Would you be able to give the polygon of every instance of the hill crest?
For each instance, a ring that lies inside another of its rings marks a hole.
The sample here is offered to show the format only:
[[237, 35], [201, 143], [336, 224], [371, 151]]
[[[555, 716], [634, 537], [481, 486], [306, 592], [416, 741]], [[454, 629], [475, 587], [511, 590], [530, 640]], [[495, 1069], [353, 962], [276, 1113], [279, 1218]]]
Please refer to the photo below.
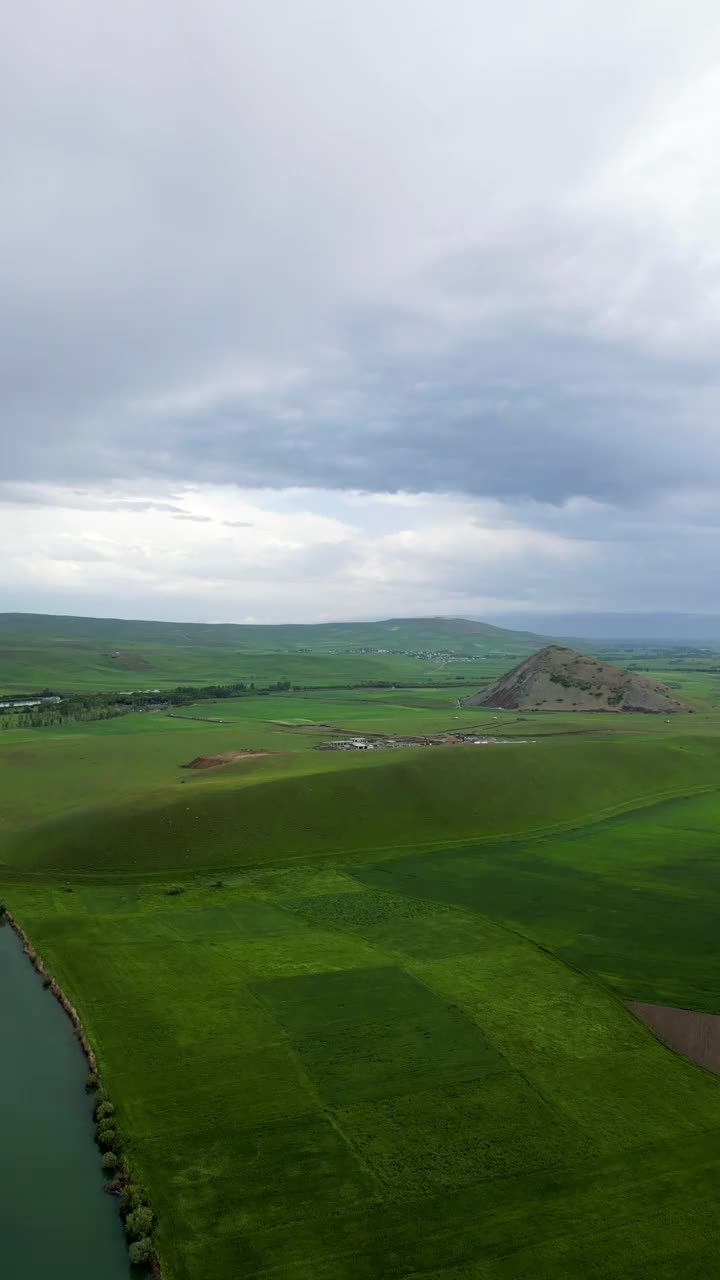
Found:
[[591, 711], [619, 712], [628, 711], [666, 714], [692, 710], [680, 701], [666, 685], [633, 671], [627, 670], [559, 645], [549, 645], [528, 657], [487, 688], [464, 700], [464, 705], [526, 710]]

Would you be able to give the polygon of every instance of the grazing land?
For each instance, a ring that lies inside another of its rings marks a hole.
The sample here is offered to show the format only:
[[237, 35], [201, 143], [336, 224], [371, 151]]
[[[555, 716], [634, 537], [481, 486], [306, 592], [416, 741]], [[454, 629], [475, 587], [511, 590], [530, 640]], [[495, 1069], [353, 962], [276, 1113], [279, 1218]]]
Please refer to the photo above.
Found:
[[[457, 704], [478, 688], [473, 672], [446, 688], [287, 690], [129, 714], [102, 722], [10, 730], [0, 737], [0, 897], [4, 898], [82, 1017], [116, 1108], [117, 1128], [158, 1214], [156, 1241], [167, 1280], [553, 1280], [579, 1276], [618, 1280], [693, 1280], [713, 1273], [720, 1239], [720, 1080], [671, 1050], [627, 1006], [628, 1001], [720, 1014], [720, 859], [720, 711], [712, 658], [676, 655], [654, 670], [694, 712], [660, 716], [501, 711]], [[503, 742], [340, 753], [316, 749], [338, 734], [441, 735], [454, 732], [502, 733]], [[628, 650], [623, 661], [646, 666], [663, 659]], [[183, 768], [198, 757], [214, 761], [206, 768]]]
[[[11, 614], [0, 614], [0, 671], [4, 693], [57, 685], [79, 691], [139, 689], [194, 684], [230, 683], [240, 680], [261, 686], [284, 680], [301, 685], [337, 686], [377, 681], [417, 683], [493, 677], [522, 655], [532, 652], [543, 641], [529, 632], [516, 632], [462, 619], [401, 619], [367, 623], [278, 626], [183, 624]], [[500, 666], [485, 668], [486, 659], [500, 659]]]

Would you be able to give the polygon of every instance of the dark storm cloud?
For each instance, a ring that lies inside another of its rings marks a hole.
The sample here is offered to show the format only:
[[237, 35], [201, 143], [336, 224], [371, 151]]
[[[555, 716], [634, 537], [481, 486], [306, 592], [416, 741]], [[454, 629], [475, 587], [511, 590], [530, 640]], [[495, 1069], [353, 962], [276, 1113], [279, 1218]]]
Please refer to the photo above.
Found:
[[298, 388], [273, 407], [239, 397], [185, 413], [167, 411], [154, 417], [151, 435], [164, 460], [156, 462], [138, 450], [135, 466], [265, 487], [306, 486], [384, 491], [463, 491], [471, 494], [559, 503], [576, 494], [625, 503], [673, 486], [717, 478], [719, 457], [714, 430], [714, 407], [720, 400], [720, 386], [709, 366], [646, 356], [607, 342], [562, 335], [520, 332], [500, 340], [463, 342], [440, 354], [391, 354], [379, 344], [365, 352], [357, 350], [340, 377]]
[[680, 483], [697, 483], [720, 478], [715, 416], [720, 390], [713, 368], [703, 363], [646, 355], [615, 343], [568, 335], [519, 331], [500, 339], [459, 341], [439, 353], [397, 352], [382, 345], [383, 323], [374, 337], [365, 329], [366, 349], [352, 348], [339, 370], [318, 368], [304, 382], [283, 393], [228, 395], [192, 408], [108, 407], [106, 420], [76, 431], [70, 421], [59, 434], [57, 418], [22, 432], [6, 460], [6, 473], [27, 480], [51, 481], [159, 477], [172, 481], [232, 481], [244, 487], [301, 486], [382, 491], [461, 491], [476, 495], [560, 503], [575, 494], [630, 503]]

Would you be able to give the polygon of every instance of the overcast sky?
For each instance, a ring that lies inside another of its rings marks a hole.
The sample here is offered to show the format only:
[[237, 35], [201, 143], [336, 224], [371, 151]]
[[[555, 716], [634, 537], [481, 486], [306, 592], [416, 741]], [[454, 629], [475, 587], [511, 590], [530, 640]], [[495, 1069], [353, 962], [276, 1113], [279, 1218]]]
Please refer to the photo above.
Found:
[[255, 0], [6, 0], [0, 55], [0, 535], [3, 551], [0, 609], [207, 621], [298, 621], [438, 613], [487, 615], [544, 610], [716, 611], [720, 532], [720, 6], [710, 0], [560, 0]]

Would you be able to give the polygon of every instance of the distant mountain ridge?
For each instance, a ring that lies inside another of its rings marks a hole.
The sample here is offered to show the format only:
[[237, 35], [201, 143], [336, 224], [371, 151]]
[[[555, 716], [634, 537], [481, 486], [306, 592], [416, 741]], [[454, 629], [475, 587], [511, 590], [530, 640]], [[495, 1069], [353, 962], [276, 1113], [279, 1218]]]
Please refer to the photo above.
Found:
[[334, 649], [431, 650], [464, 653], [482, 652], [493, 645], [517, 646], [518, 652], [538, 645], [544, 638], [530, 632], [516, 631], [464, 618], [429, 617], [421, 618], [393, 618], [377, 621], [288, 624], [187, 623], [2, 612], [0, 616], [0, 636], [9, 634], [32, 641], [66, 641], [93, 640], [109, 644], [146, 643], [213, 645], [237, 645], [240, 649], [295, 652], [310, 648], [328, 652]]
[[559, 612], [539, 613], [523, 611], [518, 613], [492, 617], [492, 622], [499, 626], [515, 626], [548, 636], [589, 640], [668, 645], [679, 644], [711, 645], [720, 642], [720, 614], [667, 612], [641, 613], [597, 612]]
[[504, 708], [521, 710], [622, 712], [675, 713], [692, 709], [680, 701], [667, 686], [658, 681], [558, 645], [551, 645], [530, 656], [488, 687], [464, 700], [464, 705]]

